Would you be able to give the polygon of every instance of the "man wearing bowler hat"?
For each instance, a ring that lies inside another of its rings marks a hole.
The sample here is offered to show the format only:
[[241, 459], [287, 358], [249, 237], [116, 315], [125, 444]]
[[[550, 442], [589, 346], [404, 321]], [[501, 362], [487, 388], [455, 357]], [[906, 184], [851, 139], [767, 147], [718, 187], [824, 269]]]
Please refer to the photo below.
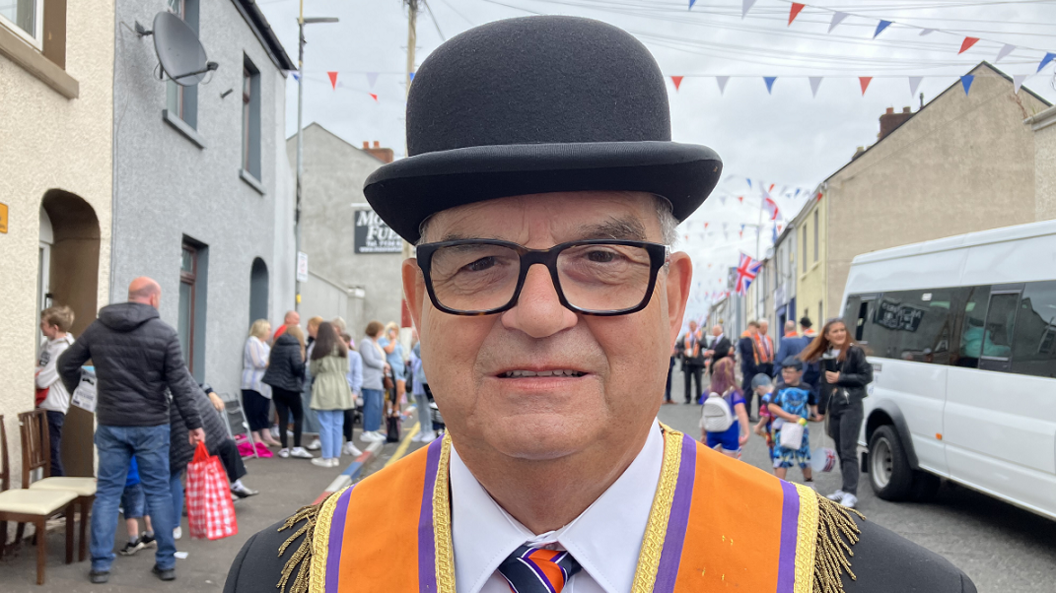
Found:
[[702, 204], [722, 173], [719, 157], [707, 147], [672, 143], [665, 83], [657, 64], [644, 46], [622, 30], [596, 21], [564, 17], [533, 17], [495, 22], [471, 30], [441, 45], [417, 71], [407, 106], [408, 158], [377, 169], [364, 189], [375, 211], [418, 251], [403, 264], [404, 291], [421, 341], [421, 357], [448, 433], [391, 466], [251, 537], [235, 561], [225, 591], [369, 591], [611, 593], [733, 590], [758, 592], [975, 591], [969, 580], [948, 562], [804, 488], [702, 447], [696, 441], [658, 423], [670, 350], [680, 328], [693, 272], [688, 255], [670, 250], [677, 224]]

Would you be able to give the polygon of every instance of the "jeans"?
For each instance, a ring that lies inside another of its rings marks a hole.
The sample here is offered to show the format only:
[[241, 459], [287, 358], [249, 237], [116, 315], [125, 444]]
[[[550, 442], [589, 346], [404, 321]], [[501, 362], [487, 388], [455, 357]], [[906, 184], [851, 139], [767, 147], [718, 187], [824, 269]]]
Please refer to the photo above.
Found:
[[383, 392], [382, 390], [363, 388], [364, 404], [364, 432], [371, 432], [380, 430], [382, 418]]
[[841, 489], [847, 493], [856, 495], [859, 478], [859, 469], [857, 457], [857, 449], [858, 437], [864, 417], [863, 405], [861, 400], [850, 402], [846, 402], [837, 395], [833, 395], [829, 401], [828, 408], [829, 435], [834, 439], [840, 463], [843, 484]]
[[320, 426], [319, 436], [321, 444], [321, 458], [326, 459], [339, 458], [341, 453], [343, 421], [344, 421], [344, 410], [315, 410], [315, 415], [319, 422]]
[[420, 433], [432, 433], [432, 420], [431, 409], [429, 405], [429, 400], [428, 395], [422, 388], [421, 393], [415, 395], [417, 409], [420, 426]]
[[[181, 478], [184, 470], [180, 470], [175, 473], [170, 475], [170, 489], [173, 501], [172, 528], [181, 527], [184, 502], [184, 486]], [[157, 529], [155, 522], [155, 531]]]
[[65, 417], [65, 413], [49, 410], [46, 411], [49, 434], [50, 456], [50, 477], [60, 477], [65, 475], [61, 459], [61, 449], [62, 431]]
[[269, 415], [270, 400], [254, 390], [242, 389], [243, 408], [250, 430], [254, 432], [266, 430], [270, 427], [271, 423]]
[[91, 517], [91, 543], [92, 571], [108, 572], [115, 557], [113, 550], [120, 498], [125, 486], [131, 456], [136, 455], [142, 486], [145, 492], [148, 513], [152, 519], [157, 541], [156, 564], [159, 569], [166, 570], [175, 568], [175, 545], [172, 532], [173, 503], [169, 468], [170, 428], [168, 424], [150, 427], [130, 426], [111, 426], [99, 424], [96, 429], [94, 441], [98, 451], [98, 471], [96, 499]]

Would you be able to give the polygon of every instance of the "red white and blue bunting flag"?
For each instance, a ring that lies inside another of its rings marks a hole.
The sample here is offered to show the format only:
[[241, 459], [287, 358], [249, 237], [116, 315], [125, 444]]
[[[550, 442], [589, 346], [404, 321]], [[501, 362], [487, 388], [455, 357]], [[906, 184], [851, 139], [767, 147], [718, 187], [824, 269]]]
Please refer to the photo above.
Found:
[[327, 74], [331, 83], [333, 90], [336, 90], [338, 73], [337, 71], [328, 71]]
[[910, 95], [915, 96], [920, 85], [924, 77], [919, 76], [909, 77], [910, 91]]
[[966, 96], [968, 95], [970, 87], [974, 79], [974, 75], [965, 75], [961, 76], [961, 80], [962, 86]]
[[[896, 23], [892, 21], [865, 15], [861, 15], [820, 6], [811, 5], [790, 0], [782, 0], [790, 3], [788, 26], [792, 24], [803, 10], [808, 6], [815, 10], [827, 12], [832, 14], [828, 30], [829, 34], [849, 16], [878, 21], [872, 37], [874, 40], [890, 26], [895, 25], [903, 27], [920, 29], [919, 36], [926, 36], [936, 32], [958, 36], [962, 40], [958, 55], [966, 52], [982, 39], [968, 36], [952, 31], [935, 28], [927, 28], [909, 24]], [[996, 61], [1005, 57], [1018, 47], [1003, 42]], [[1045, 57], [1040, 61], [1038, 68], [1038, 72], [1056, 57], [1056, 53], [1046, 51]], [[746, 16], [757, 0], [742, 0], [742, 20]], [[689, 0], [690, 10], [694, 5], [696, 0]], [[1038, 51], [1045, 51], [1037, 48], [1023, 48]], [[1001, 43], [993, 40], [988, 40], [995, 43]]]
[[367, 72], [366, 77], [368, 84], [369, 88], [373, 89], [377, 81], [379, 74], [378, 72]]
[[763, 77], [767, 88], [768, 94], [772, 94], [773, 85], [777, 78], [775, 75], [770, 77]]
[[1014, 75], [1013, 78], [1014, 89], [1016, 94], [1018, 94], [1021, 87], [1023, 83], [1029, 75]]
[[[850, 76], [840, 74], [832, 76], [793, 76], [789, 77], [767, 76], [762, 77], [768, 95], [773, 95], [777, 78], [786, 78], [807, 79], [812, 96], [816, 98], [822, 82], [828, 78], [842, 79], [853, 78], [857, 80], [860, 94], [864, 96], [872, 81], [876, 78], [886, 79], [895, 78], [901, 78], [901, 76], [880, 75], [876, 76]], [[739, 76], [724, 75], [715, 77], [721, 95], [723, 96], [732, 78], [756, 78], [752, 76]], [[925, 77], [921, 76], [907, 76], [909, 94], [915, 97]], [[711, 75], [689, 75], [669, 76], [677, 94], [686, 78], [698, 78], [711, 77]], [[1036, 74], [1028, 74], [1026, 75], [1013, 75], [1013, 78], [1019, 81], [1015, 88], [1017, 94], [1022, 82]], [[929, 79], [960, 80], [963, 76], [949, 75], [940, 75], [936, 76], [928, 76]], [[1046, 66], [1056, 58], [1056, 54], [1052, 54], [1045, 63]], [[337, 86], [342, 87], [340, 81]]]
[[809, 77], [809, 80], [813, 97], [816, 98], [819, 87], [823, 78], [821, 77]]
[[720, 91], [720, 95], [724, 95], [724, 91], [730, 77], [728, 76], [718, 76], [716, 78]]
[[769, 220], [773, 221], [777, 219], [779, 213], [779, 209], [777, 203], [768, 195], [764, 198], [763, 205], [764, 209], [768, 212], [769, 216]]
[[869, 85], [872, 80], [872, 77], [859, 77], [860, 84], [862, 96], [864, 95]]
[[684, 76], [676, 76], [672, 75], [670, 77], [672, 81], [675, 88], [676, 92], [678, 91], [683, 80]]

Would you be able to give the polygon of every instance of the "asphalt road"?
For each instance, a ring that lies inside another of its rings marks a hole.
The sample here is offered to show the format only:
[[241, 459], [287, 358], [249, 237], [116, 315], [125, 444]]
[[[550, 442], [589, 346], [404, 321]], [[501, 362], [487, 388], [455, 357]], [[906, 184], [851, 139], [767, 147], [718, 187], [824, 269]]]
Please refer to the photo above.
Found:
[[[1056, 522], [946, 481], [935, 500], [929, 503], [893, 503], [877, 498], [863, 473], [860, 484], [858, 509], [869, 519], [948, 559], [966, 573], [975, 583], [979, 592], [1056, 593]], [[659, 419], [675, 429], [700, 438], [699, 422], [700, 406], [681, 404], [683, 391], [682, 375], [676, 367], [672, 398], [679, 404], [662, 406]], [[765, 440], [752, 434], [741, 460], [764, 469], [770, 469]], [[815, 477], [818, 489], [823, 495], [840, 488], [840, 473], [836, 471]], [[812, 448], [833, 445], [831, 439], [824, 435], [820, 424], [810, 424]], [[801, 481], [802, 477], [798, 470], [789, 470], [790, 480]]]

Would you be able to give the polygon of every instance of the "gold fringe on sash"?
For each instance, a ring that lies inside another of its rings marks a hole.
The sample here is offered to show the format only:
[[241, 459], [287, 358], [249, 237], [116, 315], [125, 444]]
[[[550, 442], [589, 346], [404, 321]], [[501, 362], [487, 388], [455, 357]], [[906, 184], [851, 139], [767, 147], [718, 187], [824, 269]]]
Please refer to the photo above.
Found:
[[846, 508], [824, 497], [816, 496], [818, 503], [818, 523], [814, 562], [813, 593], [843, 593], [843, 586], [840, 573], [845, 572], [855, 581], [856, 577], [851, 569], [850, 557], [854, 555], [851, 546], [858, 542], [860, 531], [852, 516], [865, 520], [864, 516], [856, 510]]
[[283, 567], [280, 581], [276, 586], [282, 593], [286, 593], [286, 587], [290, 582], [291, 576], [297, 571], [290, 588], [290, 593], [307, 593], [309, 585], [309, 578], [315, 528], [320, 510], [326, 501], [319, 502], [319, 504], [303, 507], [285, 521], [279, 532], [292, 528], [302, 520], [306, 523], [298, 529], [283, 543], [277, 552], [280, 558], [299, 536], [305, 536], [300, 545]]

